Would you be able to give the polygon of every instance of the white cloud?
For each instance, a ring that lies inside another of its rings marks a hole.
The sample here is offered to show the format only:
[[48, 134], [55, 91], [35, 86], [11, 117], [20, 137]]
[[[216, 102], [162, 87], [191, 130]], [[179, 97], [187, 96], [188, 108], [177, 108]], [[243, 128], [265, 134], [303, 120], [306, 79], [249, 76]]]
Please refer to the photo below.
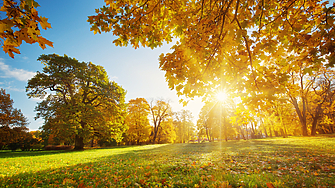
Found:
[[24, 92], [25, 92], [25, 89], [19, 89], [15, 87], [13, 87], [9, 85], [10, 86], [1, 87], [4, 89], [10, 91]]
[[12, 68], [4, 63], [2, 61], [4, 60], [0, 58], [0, 70], [2, 73], [2, 75], [0, 77], [5, 78], [14, 78], [20, 81], [26, 81], [34, 76], [37, 73], [33, 72], [27, 71], [23, 69], [20, 69]]

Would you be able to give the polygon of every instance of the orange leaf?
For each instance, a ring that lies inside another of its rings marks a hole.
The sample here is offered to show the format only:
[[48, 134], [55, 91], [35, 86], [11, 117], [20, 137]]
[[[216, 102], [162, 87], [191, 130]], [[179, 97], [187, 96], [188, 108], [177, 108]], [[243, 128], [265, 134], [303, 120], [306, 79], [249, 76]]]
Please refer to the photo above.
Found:
[[13, 52], [19, 54], [20, 54], [20, 53], [19, 49], [16, 48], [12, 46], [5, 45], [4, 44], [3, 49], [6, 54], [7, 52], [10, 57], [14, 58], [14, 56]]
[[271, 183], [266, 183], [267, 187], [270, 188], [275, 188], [275, 186]]
[[42, 37], [38, 37], [38, 42], [41, 48], [43, 49], [47, 48], [44, 46], [47, 45], [51, 47], [53, 47], [53, 42], [50, 41]]
[[47, 28], [51, 28], [51, 24], [47, 22], [48, 20], [49, 19], [41, 16], [40, 18], [41, 20], [40, 24], [43, 29], [46, 30]]

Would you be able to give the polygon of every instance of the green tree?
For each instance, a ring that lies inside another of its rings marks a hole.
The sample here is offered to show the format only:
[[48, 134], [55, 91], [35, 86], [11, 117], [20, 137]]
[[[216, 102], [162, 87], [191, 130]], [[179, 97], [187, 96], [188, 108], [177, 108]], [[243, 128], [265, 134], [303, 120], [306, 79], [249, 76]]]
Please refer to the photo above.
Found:
[[85, 140], [92, 139], [96, 136], [100, 137], [113, 138], [120, 142], [122, 138], [122, 134], [125, 130], [124, 119], [126, 112], [126, 105], [124, 104], [125, 90], [120, 86], [114, 82], [109, 80], [106, 72], [103, 67], [90, 63], [81, 62], [65, 55], [61, 56], [54, 54], [42, 55], [37, 59], [45, 65], [42, 72], [38, 72], [33, 78], [29, 80], [26, 89], [28, 97], [45, 99], [36, 106], [37, 113], [36, 118], [42, 118], [46, 121], [42, 129], [50, 129], [54, 135], [73, 140], [75, 144], [75, 149], [83, 149]]
[[0, 19], [0, 44], [4, 52], [7, 53], [10, 57], [14, 58], [14, 53], [20, 54], [19, 47], [23, 41], [29, 44], [38, 43], [42, 49], [46, 49], [46, 45], [53, 47], [53, 43], [41, 36], [40, 32], [40, 28], [44, 29], [51, 28], [51, 24], [47, 22], [49, 19], [38, 15], [36, 8], [40, 6], [36, 1], [32, 0], [22, 0], [18, 1], [12, 0], [4, 0], [1, 8], [0, 9], [0, 14], [5, 15], [3, 19]]

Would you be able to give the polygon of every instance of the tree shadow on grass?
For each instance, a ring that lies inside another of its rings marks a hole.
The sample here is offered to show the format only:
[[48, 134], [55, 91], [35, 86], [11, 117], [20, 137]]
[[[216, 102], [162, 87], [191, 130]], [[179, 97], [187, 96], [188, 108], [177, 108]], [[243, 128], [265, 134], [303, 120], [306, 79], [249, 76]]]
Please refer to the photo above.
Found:
[[38, 156], [49, 155], [53, 155], [65, 153], [74, 153], [78, 152], [79, 153], [84, 151], [89, 152], [94, 152], [94, 150], [100, 150], [109, 149], [120, 148], [135, 147], [137, 146], [116, 146], [112, 147], [100, 148], [95, 148], [93, 149], [89, 148], [82, 150], [51, 150], [33, 151], [13, 151], [7, 150], [9, 151], [4, 151], [0, 152], [0, 158], [11, 158], [28, 157]]
[[9, 158], [26, 157], [35, 156], [50, 155], [59, 154], [63, 153], [72, 152], [71, 150], [53, 150], [51, 151], [17, 151], [11, 152], [13, 151], [4, 152], [0, 152], [0, 158]]

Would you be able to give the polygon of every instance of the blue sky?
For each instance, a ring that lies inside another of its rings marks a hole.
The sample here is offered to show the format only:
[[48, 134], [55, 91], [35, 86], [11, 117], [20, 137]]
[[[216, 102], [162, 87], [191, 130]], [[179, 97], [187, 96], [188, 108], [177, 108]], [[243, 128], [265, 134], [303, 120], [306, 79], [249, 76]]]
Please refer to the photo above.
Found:
[[[4, 88], [14, 101], [14, 107], [22, 110], [25, 116], [29, 119], [30, 123], [28, 127], [32, 130], [37, 130], [43, 123], [43, 119], [34, 120], [35, 114], [34, 109], [36, 105], [37, 99], [30, 99], [26, 96], [25, 87], [27, 84], [27, 80], [34, 76], [36, 71], [42, 71], [43, 65], [36, 59], [42, 54], [50, 54], [55, 53], [61, 55], [66, 54], [80, 61], [91, 62], [103, 66], [106, 70], [110, 78], [127, 90], [126, 101], [139, 97], [145, 98], [149, 101], [153, 99], [161, 99], [170, 100], [173, 111], [178, 111], [183, 108], [179, 101], [175, 91], [169, 90], [164, 76], [164, 72], [159, 70], [159, 63], [158, 58], [161, 53], [169, 52], [171, 44], [167, 44], [159, 48], [153, 50], [142, 47], [136, 50], [131, 47], [116, 47], [112, 42], [114, 38], [111, 33], [98, 34], [94, 35], [90, 30], [90, 26], [87, 20], [87, 16], [95, 14], [95, 9], [104, 6], [104, 0], [83, 0], [79, 1], [71, 0], [37, 0], [41, 7], [38, 8], [39, 15], [49, 18], [49, 23], [51, 23], [52, 29], [42, 30], [40, 34], [54, 43], [54, 48], [48, 47], [43, 51], [37, 43], [32, 45], [23, 43], [20, 48], [21, 54], [15, 55], [15, 59], [11, 58], [0, 49], [0, 88]], [[183, 109], [190, 109], [193, 115], [195, 123], [202, 105], [200, 99], [193, 100]]]

